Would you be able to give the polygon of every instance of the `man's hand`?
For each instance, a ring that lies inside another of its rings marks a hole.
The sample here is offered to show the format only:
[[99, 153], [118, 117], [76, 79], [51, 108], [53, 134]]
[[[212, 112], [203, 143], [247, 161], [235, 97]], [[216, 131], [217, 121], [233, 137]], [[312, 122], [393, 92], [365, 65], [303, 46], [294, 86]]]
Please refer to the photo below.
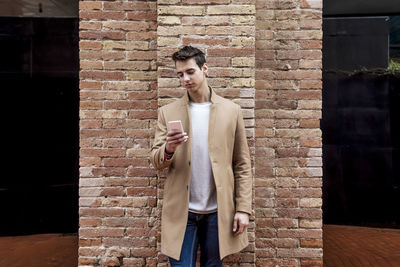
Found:
[[241, 234], [245, 231], [248, 226], [249, 222], [249, 214], [246, 214], [248, 213], [237, 211], [239, 212], [236, 212], [234, 217], [233, 228], [234, 236], [237, 236]]
[[174, 153], [179, 145], [187, 141], [188, 138], [187, 133], [183, 132], [183, 133], [180, 132], [170, 131], [167, 133], [167, 137], [166, 140], [167, 140], [166, 144], [165, 149], [168, 154], [170, 154]]

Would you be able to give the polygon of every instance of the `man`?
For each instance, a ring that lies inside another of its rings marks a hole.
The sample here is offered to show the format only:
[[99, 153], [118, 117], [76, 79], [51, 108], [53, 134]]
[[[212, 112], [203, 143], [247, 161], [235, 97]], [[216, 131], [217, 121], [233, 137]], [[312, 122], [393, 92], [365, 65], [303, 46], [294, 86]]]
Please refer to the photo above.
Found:
[[[151, 152], [151, 160], [154, 167], [160, 169], [168, 167], [168, 172], [164, 187], [164, 195], [161, 223], [161, 252], [169, 257], [171, 266], [195, 267], [198, 245], [200, 245], [200, 259], [201, 267], [222, 266], [222, 259], [226, 256], [237, 252], [248, 246], [247, 228], [251, 212], [252, 190], [251, 164], [242, 114], [240, 106], [219, 96], [208, 86], [207, 79], [208, 68], [203, 52], [191, 46], [186, 46], [172, 55], [180, 82], [186, 88], [186, 92], [182, 98], [159, 109], [154, 143]], [[183, 132], [172, 130], [167, 126], [169, 121], [182, 121]]]

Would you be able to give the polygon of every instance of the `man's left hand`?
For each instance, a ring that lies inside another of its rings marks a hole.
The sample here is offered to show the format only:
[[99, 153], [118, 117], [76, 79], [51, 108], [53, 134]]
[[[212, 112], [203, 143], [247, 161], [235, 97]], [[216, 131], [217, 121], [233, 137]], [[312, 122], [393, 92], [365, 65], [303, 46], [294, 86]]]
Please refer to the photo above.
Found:
[[238, 211], [238, 212], [235, 213], [233, 224], [233, 228], [234, 236], [237, 236], [241, 234], [245, 231], [248, 226], [249, 222], [249, 214], [246, 214], [248, 213]]

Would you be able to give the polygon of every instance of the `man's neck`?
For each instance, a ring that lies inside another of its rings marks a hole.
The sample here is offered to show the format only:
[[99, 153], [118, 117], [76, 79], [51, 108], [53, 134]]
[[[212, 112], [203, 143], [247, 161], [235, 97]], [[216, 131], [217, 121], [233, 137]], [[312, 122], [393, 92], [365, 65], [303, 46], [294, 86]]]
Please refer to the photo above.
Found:
[[210, 102], [211, 96], [210, 88], [208, 87], [207, 82], [199, 91], [195, 92], [189, 92], [189, 95], [190, 101], [197, 103], [199, 103]]

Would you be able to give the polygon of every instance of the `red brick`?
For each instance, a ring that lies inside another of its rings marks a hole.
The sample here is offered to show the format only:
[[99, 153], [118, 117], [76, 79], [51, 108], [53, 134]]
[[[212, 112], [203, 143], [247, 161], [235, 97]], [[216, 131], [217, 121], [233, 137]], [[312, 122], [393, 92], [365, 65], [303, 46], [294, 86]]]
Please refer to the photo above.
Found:
[[79, 44], [79, 48], [82, 50], [100, 50], [102, 46], [103, 45], [99, 42], [95, 41], [81, 41]]
[[79, 242], [79, 247], [84, 247], [97, 246], [101, 246], [101, 238], [79, 238], [78, 244]]
[[316, 248], [322, 248], [323, 246], [323, 244], [322, 239], [301, 239], [300, 241], [300, 245], [301, 247]]
[[139, 257], [153, 257], [157, 255], [157, 249], [153, 248], [133, 248], [132, 251], [132, 256]]
[[148, 238], [141, 237], [141, 238], [120, 237], [119, 237], [103, 237], [103, 245], [106, 247], [143, 247], [148, 246]]
[[143, 10], [141, 11], [149, 10], [151, 6], [151, 3], [138, 1], [132, 2], [134, 1], [130, 2], [104, 2], [104, 10], [111, 10], [113, 11], [118, 10], [122, 11], [137, 10]]
[[114, 72], [106, 71], [81, 71], [80, 76], [83, 79], [103, 80], [123, 80], [125, 79], [125, 75], [123, 72], [113, 71]]
[[145, 188], [133, 187], [131, 188], [127, 188], [127, 195], [130, 196], [157, 196], [157, 189], [155, 188]]
[[300, 145], [303, 147], [314, 147], [319, 148], [317, 147], [322, 147], [322, 140], [321, 138], [315, 139], [300, 138]]
[[80, 19], [85, 20], [89, 20], [93, 19], [98, 20], [123, 20], [125, 16], [125, 13], [123, 12], [109, 11], [80, 11], [79, 14]]
[[300, 198], [307, 197], [314, 198], [318, 198], [322, 196], [322, 190], [319, 188], [288, 188], [290, 189], [284, 188], [280, 188], [276, 189], [276, 196], [282, 198]]
[[130, 52], [127, 52], [127, 59], [130, 60], [155, 60], [157, 57], [157, 52], [155, 51], [134, 51]]
[[80, 31], [79, 36], [82, 41], [82, 39], [97, 40], [123, 40], [125, 36], [124, 32], [120, 31]]
[[141, 20], [150, 21], [156, 21], [157, 19], [157, 13], [154, 9], [154, 11], [140, 11], [128, 12], [127, 14], [127, 18], [130, 20], [138, 20], [143, 21]]
[[308, 230], [302, 229], [278, 229], [278, 234], [276, 235], [280, 238], [322, 238], [322, 230], [320, 229], [306, 229]]
[[323, 260], [321, 259], [301, 259], [300, 264], [301, 267], [322, 267], [323, 265]]

